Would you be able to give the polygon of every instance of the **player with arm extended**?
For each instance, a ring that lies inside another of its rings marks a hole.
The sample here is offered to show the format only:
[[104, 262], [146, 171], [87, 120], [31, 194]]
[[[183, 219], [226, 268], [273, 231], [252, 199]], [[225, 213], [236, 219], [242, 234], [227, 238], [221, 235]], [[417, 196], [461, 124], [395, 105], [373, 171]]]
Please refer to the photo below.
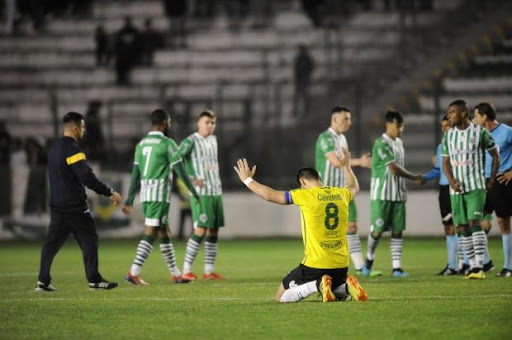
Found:
[[[446, 177], [442, 171], [442, 163], [443, 159], [442, 154], [442, 144], [439, 144], [436, 150], [434, 166], [431, 171], [423, 175], [421, 180], [417, 181], [416, 183], [421, 185], [431, 180], [438, 178], [439, 180], [439, 190], [438, 201], [446, 238], [446, 246], [448, 263], [444, 269], [440, 271], [437, 275], [443, 275], [447, 276], [452, 275], [456, 275], [467, 270], [464, 267], [462, 256], [462, 246], [460, 252], [458, 252], [458, 240], [452, 218], [449, 190], [449, 183]], [[447, 115], [442, 118], [441, 125], [441, 129], [444, 134], [451, 126]], [[457, 261], [457, 255], [460, 254], [459, 263]], [[466, 265], [469, 269], [469, 264]]]
[[[456, 100], [448, 106], [448, 116], [452, 127], [443, 135], [443, 170], [450, 184], [450, 195], [453, 219], [462, 240], [463, 246], [469, 260], [471, 268], [467, 278], [472, 279], [485, 279], [483, 268], [487, 238], [480, 224], [483, 214], [484, 203], [486, 198], [486, 189], [490, 190], [494, 184], [499, 165], [499, 157], [497, 147], [492, 136], [488, 131], [469, 120], [469, 110], [466, 103], [462, 100]], [[492, 155], [492, 168], [490, 177], [486, 184], [484, 173], [485, 149]]]
[[193, 182], [201, 198], [199, 204], [196, 198], [191, 197], [191, 205], [194, 230], [187, 243], [183, 271], [183, 277], [192, 280], [198, 280], [192, 269], [193, 264], [201, 243], [204, 238], [205, 258], [203, 280], [223, 280], [222, 276], [214, 271], [218, 250], [218, 238], [219, 228], [224, 227], [224, 218], [221, 180], [219, 171], [217, 138], [214, 134], [217, 120], [216, 115], [212, 110], [205, 110], [199, 114], [197, 122], [197, 132], [184, 139], [180, 144], [179, 149], [184, 161], [188, 175]]
[[50, 269], [55, 256], [71, 233], [73, 234], [82, 252], [86, 276], [91, 290], [104, 289], [113, 289], [119, 285], [115, 282], [110, 282], [104, 279], [99, 272], [98, 265], [98, 237], [94, 220], [91, 215], [84, 185], [99, 194], [108, 197], [115, 204], [119, 204], [122, 198], [119, 194], [97, 179], [87, 162], [85, 154], [78, 144], [83, 137], [85, 129], [84, 115], [76, 112], [69, 112], [62, 118], [63, 130], [63, 135], [50, 149], [48, 153], [48, 168], [50, 183], [50, 201], [51, 219], [46, 238], [42, 248], [38, 281], [34, 290], [40, 292], [51, 292], [56, 290], [51, 283]]
[[163, 257], [166, 262], [171, 275], [171, 283], [187, 283], [191, 280], [184, 279], [176, 265], [175, 252], [170, 238], [169, 221], [168, 216], [170, 205], [172, 182], [172, 171], [175, 171], [196, 198], [198, 196], [187, 176], [176, 144], [173, 140], [165, 136], [164, 132], [171, 126], [171, 119], [168, 113], [162, 109], [156, 109], [151, 114], [152, 130], [137, 144], [134, 157], [134, 164], [128, 197], [123, 206], [123, 212], [128, 215], [131, 211], [135, 195], [140, 189], [140, 198], [145, 219], [145, 227], [144, 234], [138, 245], [136, 255], [132, 265], [125, 278], [127, 282], [139, 285], [148, 285], [140, 276], [143, 264], [153, 250], [153, 244], [156, 238], [160, 238], [160, 249]]
[[376, 248], [384, 231], [391, 231], [391, 241], [390, 245], [392, 258], [392, 277], [406, 277], [410, 275], [403, 271], [401, 264], [402, 260], [403, 244], [402, 234], [405, 229], [406, 213], [405, 205], [406, 199], [406, 187], [404, 179], [421, 180], [421, 174], [416, 174], [406, 170], [403, 144], [400, 138], [404, 128], [404, 119], [402, 114], [397, 111], [391, 110], [386, 113], [385, 120], [386, 132], [376, 139], [373, 145], [372, 156], [371, 187], [370, 197], [371, 201], [371, 231], [368, 238], [366, 261], [362, 271], [363, 275], [370, 276], [371, 268], [374, 261]]
[[350, 295], [353, 300], [364, 302], [369, 298], [355, 276], [347, 277], [349, 262], [348, 248], [346, 235], [348, 226], [348, 204], [359, 191], [359, 184], [350, 167], [350, 157], [348, 151], [344, 149], [340, 163], [347, 179], [347, 188], [324, 186], [317, 171], [311, 168], [303, 168], [297, 172], [297, 181], [301, 188], [289, 191], [278, 191], [259, 183], [253, 178], [256, 171], [256, 165], [251, 169], [245, 159], [240, 159], [234, 168], [242, 182], [256, 195], [270, 202], [283, 205], [294, 204], [300, 208], [305, 257], [301, 263], [284, 278], [276, 293], [276, 300], [280, 302], [297, 302], [316, 292], [321, 292], [323, 302], [332, 302], [338, 300], [344, 300]]
[[[483, 127], [491, 133], [499, 150], [500, 162], [498, 170], [497, 181], [487, 193], [486, 202], [484, 206], [484, 214], [491, 214], [495, 211], [502, 238], [504, 258], [503, 270], [495, 275], [499, 277], [512, 277], [512, 268], [510, 262], [512, 255], [512, 240], [511, 227], [512, 205], [512, 127], [500, 122], [496, 118], [496, 111], [493, 105], [489, 103], [479, 103], [474, 110], [474, 121], [479, 125]], [[492, 172], [492, 157], [490, 153], [486, 151], [485, 170], [485, 175], [488, 180]], [[490, 231], [491, 223], [486, 224], [481, 224], [486, 232]], [[492, 261], [484, 264], [484, 270], [492, 268]]]
[[[330, 127], [319, 135], [316, 142], [315, 161], [315, 167], [321, 177], [323, 183], [328, 186], [339, 187], [346, 187], [346, 179], [342, 168], [339, 161], [341, 147], [348, 149], [347, 140], [343, 134], [350, 129], [352, 122], [352, 118], [350, 110], [344, 107], [338, 106], [331, 109], [331, 120]], [[349, 223], [347, 235], [349, 251], [356, 273], [359, 273], [364, 265], [362, 253], [362, 247], [358, 233], [357, 218], [357, 209], [354, 199], [349, 203]], [[371, 159], [370, 154], [364, 154], [359, 158], [350, 160], [352, 167], [358, 166], [367, 168], [371, 168]], [[378, 271], [372, 271], [370, 276], [377, 276], [383, 274]]]

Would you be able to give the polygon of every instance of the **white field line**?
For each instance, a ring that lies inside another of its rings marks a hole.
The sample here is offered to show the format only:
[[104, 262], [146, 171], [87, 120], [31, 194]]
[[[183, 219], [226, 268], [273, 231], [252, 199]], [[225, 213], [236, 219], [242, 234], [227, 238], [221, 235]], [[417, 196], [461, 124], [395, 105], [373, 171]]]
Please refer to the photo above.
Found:
[[[44, 297], [39, 298], [5, 298], [1, 300], [3, 303], [16, 302], [45, 302], [49, 301], [56, 302], [75, 302], [80, 300], [95, 301], [106, 301], [110, 302], [121, 301], [154, 301], [161, 302], [184, 301], [273, 301], [273, 298], [265, 297], [255, 297], [251, 298], [243, 297], [206, 297], [202, 298], [180, 297], [171, 298], [149, 297], [135, 297], [131, 298], [127, 297], [95, 298], [80, 298], [72, 297], [74, 298]], [[437, 295], [435, 296], [413, 296], [391, 297], [378, 296], [370, 298], [369, 302], [373, 301], [408, 300], [466, 300], [468, 296], [445, 296]], [[512, 298], [512, 294], [487, 294], [485, 295], [478, 295], [472, 296], [472, 299], [507, 298]], [[41, 294], [57, 294], [55, 293], [38, 293]]]
[[[0, 273], [0, 277], [16, 277], [31, 276], [35, 278], [35, 280], [37, 280], [38, 272], [6, 272], [4, 273]], [[74, 275], [78, 274], [75, 272], [67, 271], [61, 272], [63, 271], [58, 271], [58, 275]]]
[[[14, 298], [2, 299], [2, 302], [39, 302], [37, 301], [45, 302], [50, 301], [54, 302], [85, 301], [106, 301], [110, 302], [121, 301], [154, 301], [161, 302], [184, 301], [270, 301], [274, 299], [265, 297], [254, 298], [250, 298], [226, 297], [215, 297], [193, 298], [188, 297], [164, 298], [159, 298], [157, 297], [153, 298], [149, 297], [145, 298], [138, 297], [130, 298], [126, 297], [126, 298], [117, 297], [111, 298], [46, 298], [30, 298], [26, 299], [22, 298]], [[49, 293], [40, 293], [43, 294], [51, 294]]]

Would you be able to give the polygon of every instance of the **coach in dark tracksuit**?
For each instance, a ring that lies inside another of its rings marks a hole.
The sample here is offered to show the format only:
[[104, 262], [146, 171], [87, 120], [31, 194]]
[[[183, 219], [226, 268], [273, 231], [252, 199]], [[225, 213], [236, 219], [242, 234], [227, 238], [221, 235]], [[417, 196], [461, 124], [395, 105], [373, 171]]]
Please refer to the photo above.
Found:
[[97, 179], [86, 161], [86, 156], [77, 143], [83, 136], [85, 129], [83, 114], [70, 112], [63, 117], [63, 136], [51, 148], [48, 153], [48, 167], [51, 193], [50, 200], [51, 219], [47, 236], [42, 249], [39, 276], [35, 291], [52, 291], [56, 289], [51, 285], [50, 268], [55, 256], [68, 237], [70, 233], [74, 235], [82, 251], [85, 270], [90, 289], [111, 289], [117, 287], [117, 283], [105, 281], [98, 271], [98, 238], [94, 221], [89, 211], [84, 185], [99, 194], [109, 197], [114, 204], [118, 204], [122, 200], [120, 195]]

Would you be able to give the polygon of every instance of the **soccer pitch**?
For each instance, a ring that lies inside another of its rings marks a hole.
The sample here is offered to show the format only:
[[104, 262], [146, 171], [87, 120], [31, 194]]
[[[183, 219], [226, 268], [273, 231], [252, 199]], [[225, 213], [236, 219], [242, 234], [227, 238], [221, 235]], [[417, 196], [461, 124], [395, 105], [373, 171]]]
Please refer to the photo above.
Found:
[[[360, 338], [469, 339], [473, 338], [510, 339], [512, 328], [510, 317], [512, 302], [512, 279], [493, 277], [502, 264], [501, 238], [490, 238], [490, 251], [497, 268], [488, 274], [488, 278], [480, 281], [465, 280], [460, 277], [441, 277], [433, 275], [443, 268], [446, 262], [444, 239], [406, 239], [404, 243], [404, 269], [412, 274], [409, 278], [395, 279], [390, 276], [389, 238], [384, 238], [377, 251], [375, 269], [384, 271], [383, 277], [359, 279], [369, 296], [369, 302], [322, 303], [314, 297], [295, 304], [280, 304], [273, 299], [280, 280], [302, 260], [302, 240], [241, 240], [220, 242], [217, 271], [228, 279], [220, 282], [201, 281], [184, 285], [172, 284], [165, 264], [159, 252], [155, 250], [143, 267], [142, 277], [152, 285], [146, 287], [130, 285], [122, 279], [130, 265], [136, 250], [137, 240], [100, 241], [100, 270], [106, 279], [120, 282], [120, 287], [110, 291], [89, 291], [86, 284], [80, 251], [74, 240], [69, 240], [57, 256], [52, 269], [52, 282], [59, 291], [51, 293], [34, 293], [33, 289], [37, 278], [41, 243], [3, 243], [0, 248], [0, 311], [0, 339], [37, 338], [147, 338], [200, 339], [321, 339]], [[201, 249], [194, 268], [197, 274], [202, 275], [204, 253]], [[185, 243], [175, 243], [179, 264], [183, 261]]]

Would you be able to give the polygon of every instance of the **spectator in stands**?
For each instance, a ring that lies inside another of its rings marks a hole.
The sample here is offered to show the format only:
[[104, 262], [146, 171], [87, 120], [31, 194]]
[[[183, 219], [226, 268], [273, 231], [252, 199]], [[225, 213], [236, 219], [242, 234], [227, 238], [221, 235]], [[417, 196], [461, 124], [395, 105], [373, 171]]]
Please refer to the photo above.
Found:
[[165, 8], [166, 15], [169, 20], [169, 27], [170, 31], [169, 44], [174, 47], [185, 48], [187, 44], [186, 27], [186, 19], [188, 8], [186, 0], [163, 0]]
[[127, 16], [125, 19], [125, 24], [118, 32], [116, 36], [115, 50], [116, 62], [117, 84], [120, 85], [129, 85], [131, 81], [131, 71], [133, 67], [138, 59], [138, 50], [136, 45], [139, 32], [133, 25], [131, 17]]
[[274, 12], [273, 3], [271, 0], [251, 0], [250, 8], [251, 12], [251, 16], [253, 21], [252, 28], [263, 28], [269, 26], [270, 23], [274, 16]]
[[45, 8], [46, 4], [39, 0], [17, 0], [18, 9], [22, 17], [29, 16], [32, 21], [34, 31], [40, 32], [44, 29], [45, 17], [45, 12], [46, 12]]
[[139, 41], [138, 45], [140, 49], [140, 65], [152, 65], [153, 61], [154, 53], [156, 49], [163, 47], [163, 41], [162, 37], [160, 33], [153, 29], [152, 24], [152, 19], [148, 17], [145, 21], [145, 28], [143, 32], [139, 36]]
[[6, 125], [4, 121], [0, 121], [0, 188], [2, 188], [2, 193], [0, 196], [0, 216], [5, 216], [10, 214], [11, 210], [11, 173], [9, 164], [10, 162], [10, 151], [12, 142], [11, 137], [7, 129]]
[[302, 0], [302, 7], [307, 16], [309, 17], [312, 23], [315, 27], [320, 27], [322, 22], [320, 12], [320, 7], [323, 5], [324, 1], [322, 0]]
[[9, 165], [10, 161], [10, 157], [11, 143], [12, 142], [11, 137], [7, 129], [5, 121], [0, 121], [0, 166], [5, 165]]
[[71, 0], [70, 2], [71, 6], [72, 14], [74, 17], [81, 18], [86, 18], [91, 17], [92, 13], [93, 4], [93, 0]]
[[45, 163], [46, 165], [46, 153], [42, 146], [45, 143], [41, 143], [36, 139], [32, 138], [28, 138], [26, 142], [26, 147], [27, 159], [29, 167], [29, 174], [25, 197], [24, 208], [24, 213], [27, 214], [40, 213], [46, 211], [47, 201], [46, 203], [47, 193], [47, 180]]
[[106, 30], [105, 29], [103, 24], [100, 24], [96, 27], [94, 36], [95, 44], [96, 66], [108, 66], [110, 57], [109, 52], [109, 38]]
[[194, 6], [193, 14], [195, 17], [202, 18], [211, 18], [214, 16], [215, 10], [215, 1], [211, 0], [196, 0]]
[[233, 30], [237, 30], [241, 27], [243, 20], [245, 20], [249, 13], [250, 4], [248, 0], [228, 0], [225, 2], [226, 8], [226, 12], [229, 19], [229, 27]]
[[101, 161], [105, 159], [104, 146], [104, 138], [100, 115], [100, 110], [102, 106], [102, 102], [98, 100], [93, 100], [88, 103], [88, 108], [86, 113], [85, 128], [85, 134], [82, 140], [82, 145], [88, 159], [92, 161]]
[[23, 140], [20, 138], [15, 138], [12, 140], [11, 151], [10, 162], [11, 166], [24, 165], [28, 164], [27, 163], [27, 155], [24, 149]]
[[418, 7], [420, 11], [432, 11], [433, 9], [433, 1], [431, 0], [419, 0], [419, 5]]
[[4, 2], [0, 1], [0, 12], [4, 13], [5, 19], [5, 33], [8, 34], [12, 34], [14, 30], [14, 22], [16, 14], [16, 0], [5, 0]]
[[305, 45], [299, 45], [298, 51], [294, 60], [294, 76], [295, 86], [293, 112], [295, 116], [303, 116], [307, 114], [309, 110], [309, 90], [311, 83], [312, 73], [314, 69], [314, 61], [307, 48]]

